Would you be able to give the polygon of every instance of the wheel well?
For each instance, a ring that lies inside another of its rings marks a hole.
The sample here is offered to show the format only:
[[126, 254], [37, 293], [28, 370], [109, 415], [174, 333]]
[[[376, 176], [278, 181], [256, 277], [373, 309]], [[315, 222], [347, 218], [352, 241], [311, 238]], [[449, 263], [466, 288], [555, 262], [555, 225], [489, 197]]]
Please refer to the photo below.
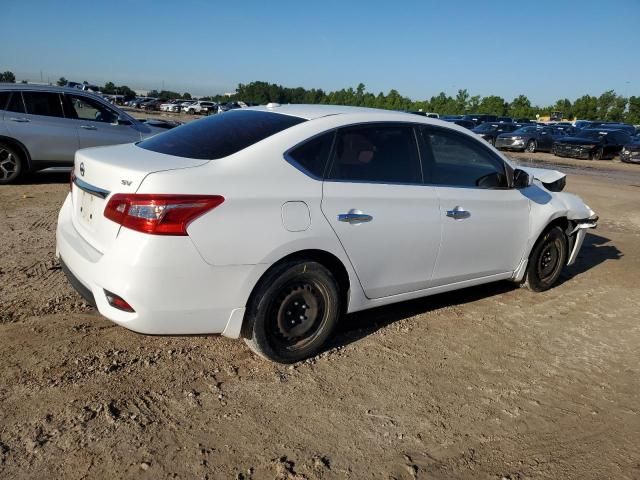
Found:
[[23, 156], [26, 163], [25, 170], [29, 170], [31, 166], [31, 158], [28, 151], [24, 145], [20, 142], [10, 137], [0, 136], [0, 142], [4, 143], [20, 151]]
[[552, 228], [557, 226], [561, 228], [565, 235], [565, 240], [567, 245], [568, 253], [571, 249], [571, 239], [568, 234], [568, 232], [570, 225], [569, 220], [565, 217], [560, 217], [551, 221], [542, 231], [534, 243], [530, 253], [531, 254], [542, 237]]
[[262, 276], [255, 286], [259, 285], [263, 278], [275, 267], [285, 262], [297, 260], [310, 260], [321, 264], [329, 270], [333, 275], [338, 283], [343, 313], [347, 311], [348, 302], [349, 298], [350, 282], [348, 273], [342, 261], [332, 254], [323, 250], [309, 249], [292, 253], [282, 258], [273, 264]]

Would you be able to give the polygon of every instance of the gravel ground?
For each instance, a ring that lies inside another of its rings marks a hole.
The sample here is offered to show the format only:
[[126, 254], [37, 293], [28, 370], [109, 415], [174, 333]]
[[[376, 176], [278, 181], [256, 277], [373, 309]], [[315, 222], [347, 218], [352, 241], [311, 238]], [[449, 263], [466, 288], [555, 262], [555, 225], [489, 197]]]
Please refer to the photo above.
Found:
[[[288, 367], [271, 364], [254, 357], [241, 342], [214, 336], [158, 337], [137, 335], [98, 316], [67, 284], [54, 257], [56, 215], [68, 189], [66, 175], [35, 175], [23, 183], [0, 189], [0, 478], [299, 479], [411, 479], [640, 478], [640, 276], [640, 168], [608, 162], [562, 162], [570, 172], [567, 190], [580, 194], [601, 217], [600, 227], [589, 235], [577, 263], [564, 271], [560, 286], [538, 295], [508, 283], [497, 283], [346, 316], [330, 349], [314, 359]], [[536, 154], [537, 161], [549, 161], [549, 156]], [[532, 156], [516, 155], [523, 163]]]

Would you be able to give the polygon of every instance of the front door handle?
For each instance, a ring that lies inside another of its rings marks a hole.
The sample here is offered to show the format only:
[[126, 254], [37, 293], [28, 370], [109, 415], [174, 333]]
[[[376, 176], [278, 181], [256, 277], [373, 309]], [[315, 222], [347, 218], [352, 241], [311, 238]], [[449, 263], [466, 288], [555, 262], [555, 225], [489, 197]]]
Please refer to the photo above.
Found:
[[98, 129], [94, 126], [90, 125], [81, 125], [80, 128], [87, 130], [96, 130]]
[[453, 218], [457, 220], [460, 219], [465, 219], [470, 217], [471, 213], [465, 210], [461, 207], [457, 206], [452, 209], [453, 210], [448, 210], [446, 213], [447, 217]]
[[15, 122], [22, 123], [29, 123], [30, 121], [29, 119], [22, 117], [20, 118], [12, 117], [8, 120]]
[[374, 218], [371, 215], [365, 214], [360, 210], [356, 209], [351, 209], [348, 213], [344, 214], [338, 214], [338, 221], [347, 223], [352, 224], [357, 224], [369, 222]]

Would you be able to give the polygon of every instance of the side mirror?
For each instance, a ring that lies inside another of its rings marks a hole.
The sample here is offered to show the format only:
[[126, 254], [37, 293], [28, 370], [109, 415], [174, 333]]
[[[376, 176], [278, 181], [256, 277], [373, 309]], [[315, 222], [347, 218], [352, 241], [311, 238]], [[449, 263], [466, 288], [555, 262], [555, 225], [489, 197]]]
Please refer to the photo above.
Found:
[[515, 169], [513, 179], [514, 183], [514, 187], [518, 189], [527, 187], [533, 185], [533, 177], [523, 170], [519, 169]]
[[132, 125], [132, 123], [130, 119], [124, 117], [121, 115], [120, 114], [117, 118], [116, 123], [118, 125]]

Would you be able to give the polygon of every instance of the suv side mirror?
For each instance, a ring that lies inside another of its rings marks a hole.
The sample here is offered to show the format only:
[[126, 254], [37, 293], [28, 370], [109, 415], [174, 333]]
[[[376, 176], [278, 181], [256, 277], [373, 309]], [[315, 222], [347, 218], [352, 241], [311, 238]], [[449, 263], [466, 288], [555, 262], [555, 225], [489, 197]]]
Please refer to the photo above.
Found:
[[120, 115], [117, 117], [116, 124], [121, 125], [132, 125], [132, 123], [129, 119], [124, 117], [121, 115]]
[[533, 185], [533, 177], [523, 170], [519, 169], [515, 169], [513, 179], [514, 183], [514, 187], [518, 189], [527, 187]]

